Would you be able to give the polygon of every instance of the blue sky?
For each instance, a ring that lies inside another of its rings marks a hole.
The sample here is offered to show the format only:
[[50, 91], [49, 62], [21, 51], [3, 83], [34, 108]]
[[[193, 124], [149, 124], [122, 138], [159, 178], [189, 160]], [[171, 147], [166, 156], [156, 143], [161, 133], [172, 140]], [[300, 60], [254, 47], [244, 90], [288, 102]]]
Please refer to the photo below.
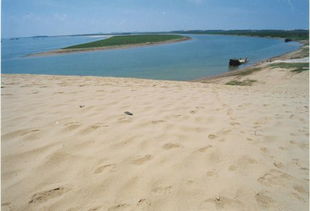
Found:
[[37, 35], [55, 35], [85, 33], [143, 31], [163, 31], [178, 30], [201, 29], [299, 29], [304, 28], [308, 29], [308, 0], [2, 0], [2, 37], [9, 37], [30, 36]]

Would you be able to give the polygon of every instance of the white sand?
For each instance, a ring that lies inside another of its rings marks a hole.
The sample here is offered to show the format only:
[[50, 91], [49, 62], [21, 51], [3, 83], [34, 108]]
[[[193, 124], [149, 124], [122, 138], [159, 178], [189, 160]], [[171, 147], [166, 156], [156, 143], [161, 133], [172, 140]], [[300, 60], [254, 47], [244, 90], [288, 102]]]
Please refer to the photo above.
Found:
[[293, 59], [277, 60], [275, 60], [269, 63], [309, 63], [309, 57], [304, 57], [306, 58]]
[[[275, 69], [258, 72], [245, 78], [258, 80], [252, 87], [246, 87], [199, 83], [110, 78], [23, 75], [2, 75], [2, 94], [2, 210], [154, 210], [167, 211], [226, 210], [272, 210], [303, 211], [308, 210], [309, 161], [308, 156], [308, 72], [292, 73], [288, 70]], [[217, 83], [223, 83], [230, 78], [217, 79]], [[133, 112], [133, 116], [125, 115], [125, 111]]]

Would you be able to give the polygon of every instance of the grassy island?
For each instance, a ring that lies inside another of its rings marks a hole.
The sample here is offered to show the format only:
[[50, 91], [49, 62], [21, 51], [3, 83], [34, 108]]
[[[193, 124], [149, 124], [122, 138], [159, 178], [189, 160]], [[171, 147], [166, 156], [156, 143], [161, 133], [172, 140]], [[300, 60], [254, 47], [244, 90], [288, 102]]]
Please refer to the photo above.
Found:
[[141, 46], [152, 45], [171, 43], [175, 42], [184, 41], [192, 38], [180, 35], [172, 35], [164, 34], [166, 35], [157, 34], [157, 35], [154, 34], [150, 35], [136, 35], [114, 36], [106, 39], [85, 43], [66, 47], [61, 49], [45, 52], [38, 53], [29, 55], [27, 56], [44, 56], [61, 54], [66, 53], [93, 51], [101, 50], [116, 49], [128, 48]]
[[66, 49], [87, 48], [106, 47], [113, 46], [131, 45], [142, 44], [151, 44], [160, 42], [164, 42], [174, 40], [182, 40], [187, 37], [179, 35], [129, 35], [125, 36], [115, 36], [105, 39], [87, 43], [76, 45], [70, 46], [62, 49]]

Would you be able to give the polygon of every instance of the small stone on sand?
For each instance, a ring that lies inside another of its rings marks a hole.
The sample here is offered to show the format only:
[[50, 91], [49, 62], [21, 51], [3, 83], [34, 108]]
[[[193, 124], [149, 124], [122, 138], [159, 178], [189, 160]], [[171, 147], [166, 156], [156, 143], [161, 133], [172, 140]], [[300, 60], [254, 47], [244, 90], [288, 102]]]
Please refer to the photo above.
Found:
[[133, 113], [127, 111], [123, 113], [125, 113], [125, 114], [129, 115], [133, 115]]

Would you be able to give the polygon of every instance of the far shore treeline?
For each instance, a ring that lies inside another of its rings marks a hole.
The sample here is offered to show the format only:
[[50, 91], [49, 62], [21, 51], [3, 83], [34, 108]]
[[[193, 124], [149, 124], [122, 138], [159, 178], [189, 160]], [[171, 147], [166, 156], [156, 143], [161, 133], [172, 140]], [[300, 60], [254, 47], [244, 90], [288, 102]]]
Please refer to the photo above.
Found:
[[298, 30], [192, 30], [176, 31], [172, 31], [172, 33], [187, 34], [210, 34], [231, 35], [238, 35], [251, 36], [266, 37], [285, 38], [298, 41], [299, 40], [308, 40], [309, 38], [309, 30], [305, 30], [302, 29]]

